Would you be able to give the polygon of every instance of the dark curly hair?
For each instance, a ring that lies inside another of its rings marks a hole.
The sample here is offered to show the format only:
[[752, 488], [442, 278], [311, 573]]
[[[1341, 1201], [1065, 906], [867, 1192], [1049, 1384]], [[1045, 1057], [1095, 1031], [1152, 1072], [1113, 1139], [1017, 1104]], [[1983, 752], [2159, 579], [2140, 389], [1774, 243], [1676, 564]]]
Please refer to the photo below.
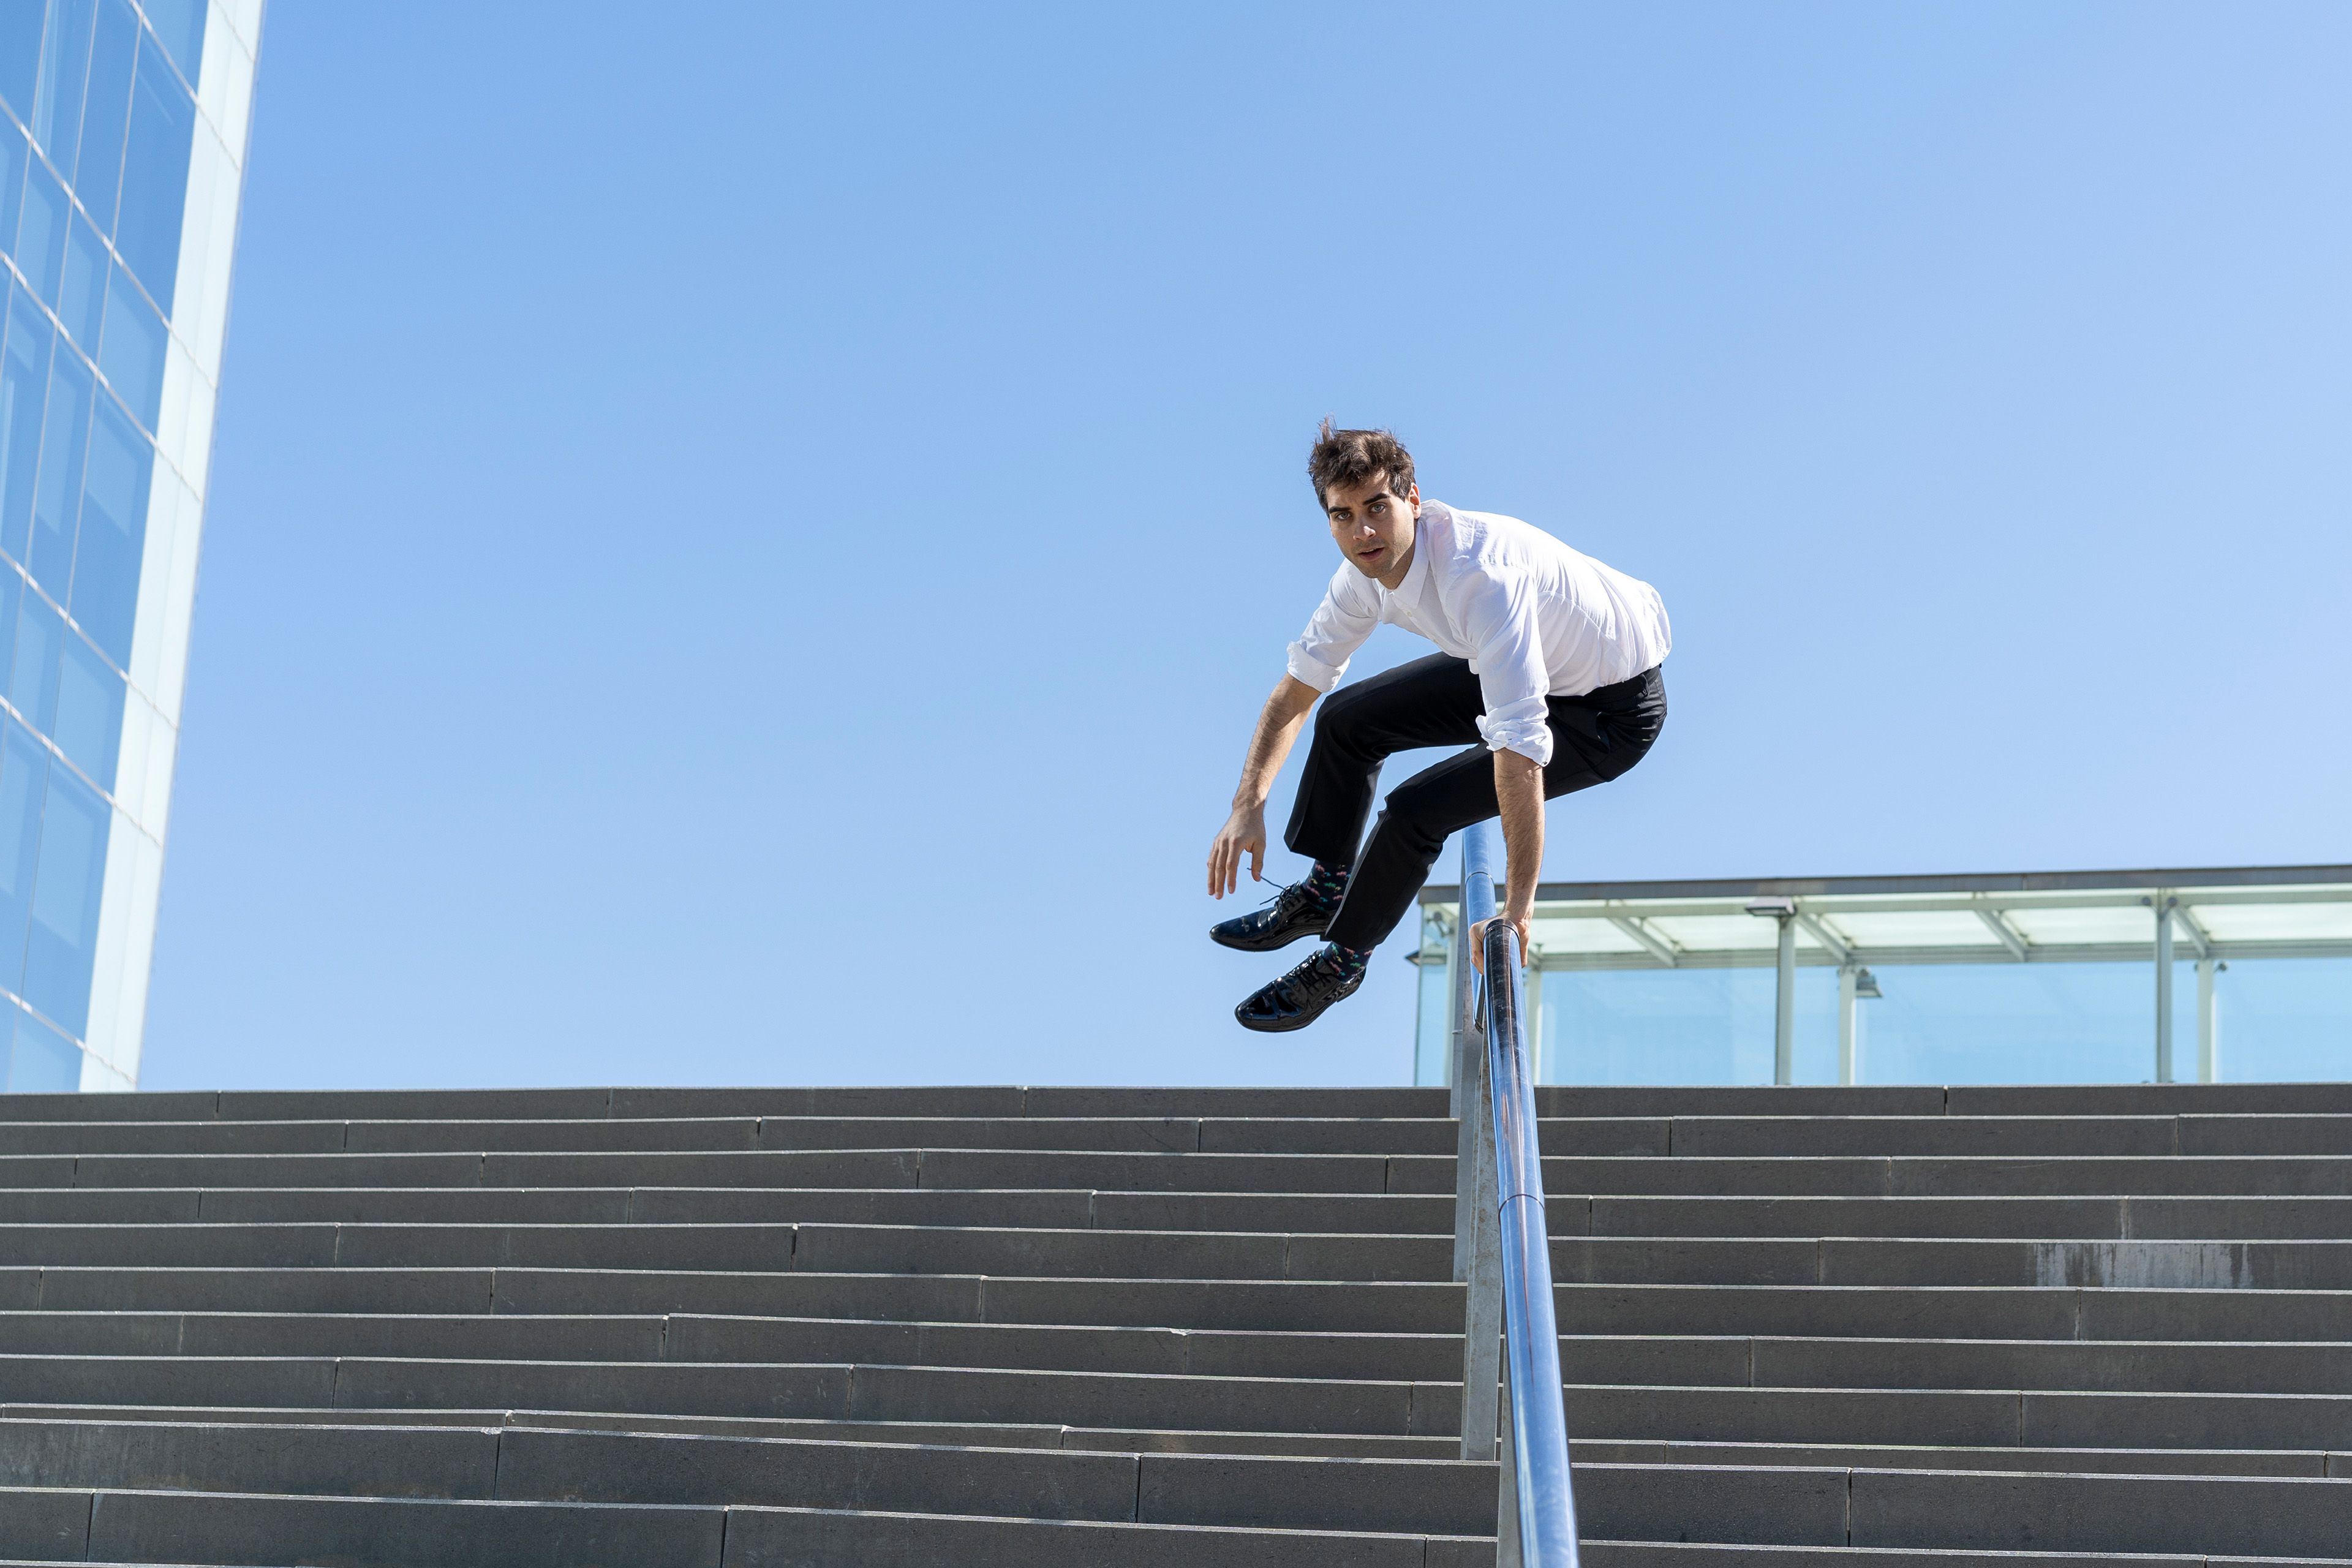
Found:
[[1402, 499], [1414, 483], [1413, 460], [1402, 444], [1386, 429], [1337, 429], [1328, 416], [1320, 425], [1318, 438], [1310, 452], [1307, 471], [1320, 502], [1328, 506], [1328, 489], [1332, 484], [1358, 485], [1384, 473], [1391, 491]]

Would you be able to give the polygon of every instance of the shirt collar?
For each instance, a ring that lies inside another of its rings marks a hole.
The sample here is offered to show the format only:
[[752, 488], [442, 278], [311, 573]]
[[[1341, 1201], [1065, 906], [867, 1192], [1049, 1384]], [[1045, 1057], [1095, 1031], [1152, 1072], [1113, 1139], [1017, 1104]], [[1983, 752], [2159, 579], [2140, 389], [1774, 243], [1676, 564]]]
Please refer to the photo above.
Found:
[[1451, 511], [1439, 502], [1424, 500], [1415, 531], [1416, 536], [1412, 559], [1405, 575], [1395, 594], [1408, 604], [1418, 604], [1424, 585], [1429, 580], [1432, 535], [1435, 526], [1451, 525]]

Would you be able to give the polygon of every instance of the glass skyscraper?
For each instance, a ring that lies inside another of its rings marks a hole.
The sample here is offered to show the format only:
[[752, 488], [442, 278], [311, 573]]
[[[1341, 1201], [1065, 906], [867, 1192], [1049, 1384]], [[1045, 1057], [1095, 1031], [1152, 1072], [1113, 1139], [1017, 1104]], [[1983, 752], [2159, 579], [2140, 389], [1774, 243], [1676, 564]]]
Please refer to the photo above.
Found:
[[129, 1089], [136, 1085], [263, 0], [0, 0], [0, 250], [7, 257], [5, 321], [0, 327], [0, 1033], [7, 1090]]

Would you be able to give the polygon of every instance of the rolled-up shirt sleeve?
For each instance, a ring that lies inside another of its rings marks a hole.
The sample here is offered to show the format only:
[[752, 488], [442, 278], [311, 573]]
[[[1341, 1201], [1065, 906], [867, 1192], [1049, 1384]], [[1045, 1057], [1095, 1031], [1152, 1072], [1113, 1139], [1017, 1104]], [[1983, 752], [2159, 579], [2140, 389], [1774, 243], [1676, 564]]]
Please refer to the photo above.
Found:
[[1299, 639], [1288, 646], [1287, 668], [1291, 677], [1322, 693], [1328, 693], [1344, 676], [1349, 662], [1378, 624], [1378, 599], [1367, 604], [1362, 591], [1363, 574], [1345, 565], [1336, 573], [1324, 599], [1312, 616]]
[[1546, 767], [1552, 758], [1554, 743], [1549, 726], [1548, 697], [1550, 681], [1535, 597], [1525, 584], [1488, 580], [1467, 595], [1463, 626], [1477, 653], [1475, 662], [1481, 686], [1484, 712], [1476, 726], [1489, 751], [1511, 750]]

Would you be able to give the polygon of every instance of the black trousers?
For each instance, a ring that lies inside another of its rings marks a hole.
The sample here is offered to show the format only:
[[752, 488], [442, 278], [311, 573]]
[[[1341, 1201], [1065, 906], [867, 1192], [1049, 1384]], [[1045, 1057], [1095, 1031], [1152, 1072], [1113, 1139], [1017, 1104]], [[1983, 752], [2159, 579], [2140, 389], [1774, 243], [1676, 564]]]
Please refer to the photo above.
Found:
[[[1344, 900], [1326, 932], [1328, 940], [1351, 948], [1370, 949], [1390, 934], [1409, 909], [1451, 834], [1499, 814], [1492, 756], [1475, 729], [1484, 710], [1480, 682], [1465, 660], [1439, 653], [1337, 689], [1324, 700], [1285, 838], [1289, 849], [1331, 866], [1355, 865]], [[1586, 694], [1549, 698], [1553, 758], [1542, 773], [1545, 798], [1553, 798], [1619, 777], [1642, 759], [1662, 731], [1667, 709], [1659, 668]], [[1466, 744], [1468, 749], [1422, 771], [1391, 790], [1368, 842], [1361, 840], [1381, 764], [1397, 751], [1444, 744]]]

